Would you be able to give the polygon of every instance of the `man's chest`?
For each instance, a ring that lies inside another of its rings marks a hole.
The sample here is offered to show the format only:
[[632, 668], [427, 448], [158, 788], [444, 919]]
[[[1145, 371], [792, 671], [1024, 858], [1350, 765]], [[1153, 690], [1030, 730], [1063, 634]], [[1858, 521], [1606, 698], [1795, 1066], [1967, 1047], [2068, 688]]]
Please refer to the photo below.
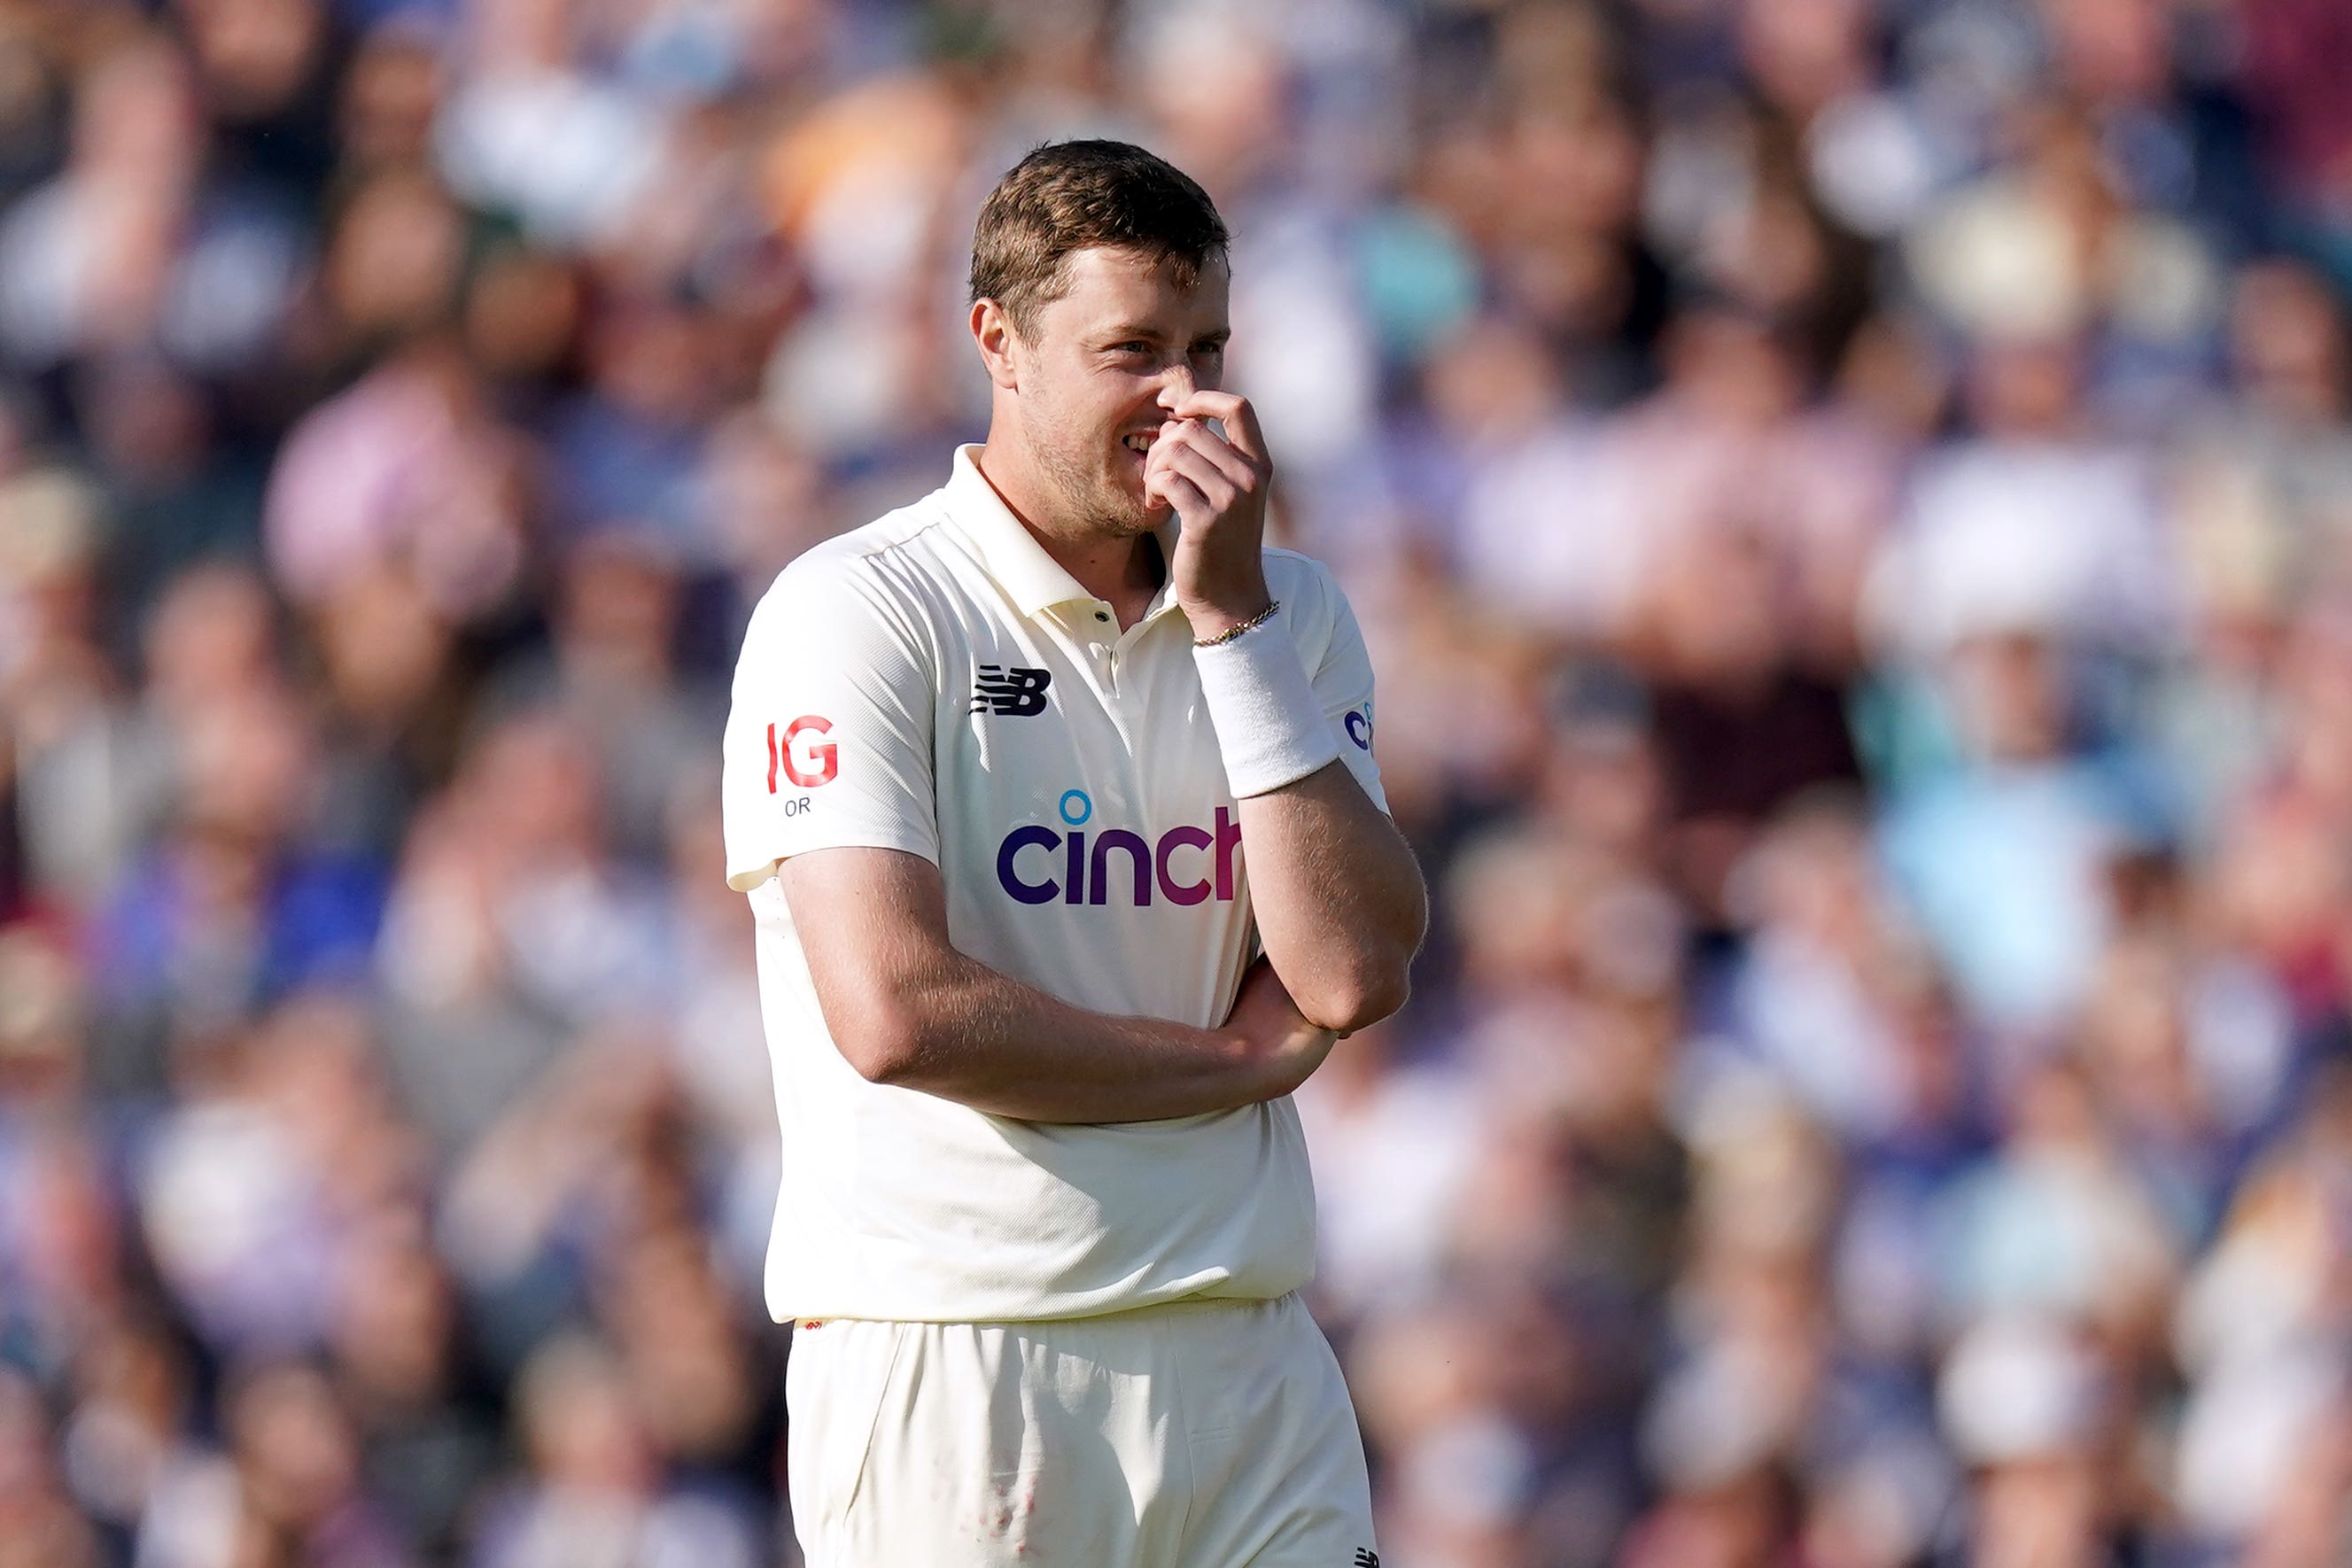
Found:
[[1239, 898], [1239, 828], [1181, 618], [1147, 621], [1123, 634], [1108, 623], [1095, 635], [1083, 617], [1009, 625], [991, 620], [966, 626], [945, 651], [935, 739], [935, 780], [943, 852], [980, 890], [1017, 907], [1050, 904], [1170, 909]]

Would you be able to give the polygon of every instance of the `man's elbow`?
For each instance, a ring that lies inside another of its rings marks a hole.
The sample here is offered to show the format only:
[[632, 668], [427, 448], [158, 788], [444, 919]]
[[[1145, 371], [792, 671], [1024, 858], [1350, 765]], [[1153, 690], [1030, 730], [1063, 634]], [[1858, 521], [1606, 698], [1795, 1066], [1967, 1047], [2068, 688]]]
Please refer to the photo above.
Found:
[[860, 1008], [834, 1031], [835, 1044], [842, 1056], [866, 1082], [911, 1088], [927, 1056], [925, 1034], [912, 1009], [887, 1003], [875, 1003]]
[[1349, 1035], [1375, 1024], [1402, 1010], [1410, 996], [1409, 962], [1402, 961], [1374, 966], [1365, 966], [1353, 974], [1333, 977], [1324, 984], [1308, 988], [1312, 994], [1294, 994], [1294, 1001], [1307, 1021], [1333, 1034]]

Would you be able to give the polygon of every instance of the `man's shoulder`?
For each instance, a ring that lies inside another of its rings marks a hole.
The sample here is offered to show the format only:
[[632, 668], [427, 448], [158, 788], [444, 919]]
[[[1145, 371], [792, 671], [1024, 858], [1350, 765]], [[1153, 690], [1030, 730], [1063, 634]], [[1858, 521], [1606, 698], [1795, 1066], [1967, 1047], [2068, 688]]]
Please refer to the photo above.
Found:
[[1330, 567], [1318, 559], [1287, 548], [1266, 547], [1262, 552], [1268, 591], [1292, 614], [1294, 626], [1299, 617], [1335, 615], [1346, 603], [1346, 596]]
[[1318, 559], [1289, 549], [1267, 548], [1263, 552], [1266, 584], [1271, 596], [1282, 605], [1283, 619], [1311, 674], [1322, 671], [1336, 658], [1341, 668], [1355, 668], [1365, 658], [1364, 639], [1352, 606], [1330, 565]]
[[946, 521], [938, 491], [810, 548], [781, 569], [753, 607], [745, 640], [747, 654], [754, 646], [829, 644], [845, 650], [895, 647], [918, 654], [932, 646], [940, 618], [938, 586], [950, 575], [939, 530]]

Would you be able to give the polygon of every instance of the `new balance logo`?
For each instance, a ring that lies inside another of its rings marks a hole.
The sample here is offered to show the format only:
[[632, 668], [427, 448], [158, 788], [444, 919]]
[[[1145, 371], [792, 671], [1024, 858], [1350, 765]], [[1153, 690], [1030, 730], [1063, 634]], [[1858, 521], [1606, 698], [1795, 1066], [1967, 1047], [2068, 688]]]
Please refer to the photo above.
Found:
[[1380, 1568], [1380, 1558], [1378, 1553], [1369, 1549], [1359, 1549], [1354, 1555], [1353, 1568]]
[[981, 666], [970, 712], [991, 711], [1000, 717], [1029, 717], [1044, 712], [1047, 705], [1045, 694], [1052, 679], [1049, 670], [988, 664]]

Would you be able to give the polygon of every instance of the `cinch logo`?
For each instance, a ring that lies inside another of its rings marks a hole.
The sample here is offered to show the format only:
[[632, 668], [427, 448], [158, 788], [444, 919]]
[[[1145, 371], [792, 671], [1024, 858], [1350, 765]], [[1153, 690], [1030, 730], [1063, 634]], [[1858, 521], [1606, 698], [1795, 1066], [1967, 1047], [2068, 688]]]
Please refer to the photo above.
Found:
[[1154, 843], [1125, 828], [1107, 828], [1091, 835], [1081, 830], [1092, 816], [1092, 804], [1084, 792], [1073, 788], [1061, 795], [1056, 811], [1068, 832], [1034, 824], [1015, 828], [1002, 841], [995, 863], [999, 884], [1016, 900], [1032, 906], [1059, 900], [1067, 904], [1106, 905], [1115, 886], [1125, 892], [1121, 901], [1148, 908], [1155, 889], [1171, 902], [1187, 907], [1209, 900], [1231, 902], [1235, 895], [1235, 854], [1241, 844], [1242, 831], [1227, 807], [1216, 808], [1213, 830], [1186, 825], [1171, 828]]
[[779, 772], [795, 786], [808, 789], [827, 784], [838, 775], [838, 745], [830, 742], [812, 741], [797, 752], [794, 744], [805, 734], [825, 735], [834, 728], [829, 719], [815, 715], [803, 715], [786, 726], [780, 740], [777, 726], [771, 721], [766, 730], [769, 762], [767, 784], [769, 794], [777, 794]]
[[1370, 702], [1367, 702], [1348, 711], [1343, 720], [1343, 726], [1350, 741], [1366, 752], [1371, 752], [1373, 729]]

